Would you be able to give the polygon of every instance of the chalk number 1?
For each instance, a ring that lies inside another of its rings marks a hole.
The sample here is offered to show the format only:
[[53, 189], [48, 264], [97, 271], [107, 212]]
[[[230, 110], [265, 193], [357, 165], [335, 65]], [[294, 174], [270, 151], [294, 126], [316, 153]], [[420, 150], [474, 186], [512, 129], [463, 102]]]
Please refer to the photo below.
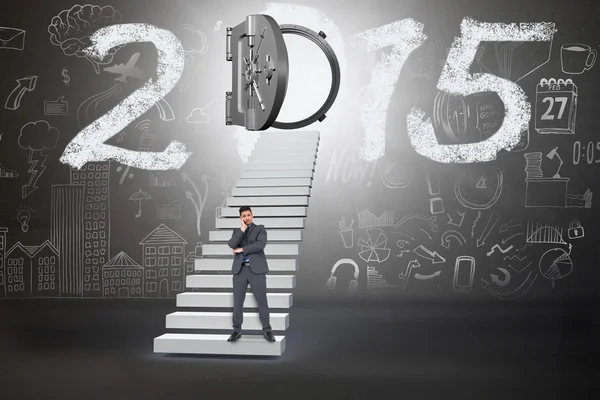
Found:
[[122, 164], [141, 169], [154, 170], [162, 170], [179, 169], [193, 153], [186, 151], [185, 145], [173, 140], [163, 152], [139, 152], [105, 144], [104, 142], [117, 134], [150, 109], [157, 102], [172, 90], [179, 80], [183, 72], [185, 59], [182, 45], [174, 34], [149, 24], [133, 23], [108, 26], [100, 29], [91, 36], [92, 46], [84, 50], [92, 58], [104, 59], [110, 49], [123, 44], [138, 42], [150, 42], [155, 45], [157, 52], [157, 78], [156, 83], [151, 79], [108, 112], [83, 129], [66, 147], [59, 161], [79, 169], [88, 162], [114, 160]]

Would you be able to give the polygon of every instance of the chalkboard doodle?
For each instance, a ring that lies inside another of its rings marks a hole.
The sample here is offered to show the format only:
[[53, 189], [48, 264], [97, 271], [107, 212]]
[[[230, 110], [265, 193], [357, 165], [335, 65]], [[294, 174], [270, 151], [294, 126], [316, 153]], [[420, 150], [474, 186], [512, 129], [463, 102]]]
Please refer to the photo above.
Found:
[[25, 41], [26, 31], [21, 29], [8, 27], [0, 27], [0, 49], [23, 51], [25, 48]]
[[160, 298], [172, 297], [176, 294], [183, 291], [185, 275], [185, 264], [184, 260], [186, 240], [165, 225], [161, 224], [138, 243], [142, 246], [144, 277], [145, 286], [144, 289], [144, 297], [162, 297]]
[[526, 185], [525, 207], [575, 208], [591, 208], [593, 194], [588, 188], [583, 195], [573, 194], [568, 194], [568, 184], [571, 178], [561, 177], [559, 172], [563, 162], [558, 152], [558, 146], [546, 154], [546, 158], [550, 160], [557, 158], [559, 163], [556, 173], [551, 177], [544, 177], [542, 169], [543, 158], [541, 152], [525, 153], [526, 165], [525, 169], [526, 175], [525, 181]]
[[436, 61], [436, 44], [430, 42], [422, 45], [413, 51], [407, 59], [404, 70], [411, 79], [419, 78], [431, 80], [435, 76], [437, 64]]
[[371, 228], [376, 227], [389, 227], [394, 226], [394, 210], [387, 210], [382, 213], [379, 217], [374, 214], [368, 210], [364, 210], [358, 213], [359, 229]]
[[467, 208], [475, 210], [486, 210], [493, 206], [499, 199], [501, 195], [503, 187], [503, 173], [499, 168], [490, 166], [479, 168], [475, 167], [467, 171], [455, 181], [454, 188], [455, 195], [460, 204]]
[[[466, 244], [466, 240], [464, 236], [459, 231], [453, 230], [449, 230], [445, 232], [444, 232], [441, 237], [441, 245], [447, 249], [450, 249], [451, 243], [452, 242], [456, 242], [459, 246], [463, 246]], [[450, 240], [453, 239], [455, 240]]]
[[21, 128], [18, 143], [21, 148], [29, 151], [28, 161], [31, 166], [28, 171], [31, 175], [27, 184], [22, 186], [22, 200], [39, 188], [36, 185], [38, 180], [46, 169], [45, 163], [48, 155], [42, 154], [44, 150], [55, 148], [58, 144], [59, 132], [57, 128], [51, 126], [47, 121], [39, 120], [40, 121], [30, 122], [26, 124]]
[[361, 250], [358, 255], [366, 262], [373, 262], [381, 263], [386, 261], [389, 257], [391, 251], [388, 245], [388, 239], [381, 228], [370, 228], [366, 230], [367, 235], [367, 239], [360, 238], [357, 240]]
[[179, 82], [179, 90], [182, 92], [189, 89], [194, 80], [201, 68], [197, 63], [197, 57], [205, 54], [208, 50], [208, 40], [206, 35], [201, 30], [197, 29], [191, 24], [180, 24], [176, 30], [176, 35], [181, 42], [185, 53], [185, 65], [183, 73]]
[[190, 124], [195, 124], [195, 132], [198, 133], [198, 124], [206, 124], [210, 123], [210, 116], [204, 112], [205, 107], [206, 108], [216, 101], [215, 99], [203, 107], [199, 108], [194, 108], [186, 118], [186, 122]]
[[570, 243], [568, 252], [561, 248], [554, 248], [547, 251], [543, 254], [539, 261], [539, 268], [540, 272], [543, 277], [552, 281], [552, 287], [555, 287], [555, 281], [566, 277], [573, 271], [573, 262], [570, 257], [572, 246]]
[[177, 204], [177, 200], [174, 200], [168, 204], [163, 205], [159, 204], [157, 206], [157, 219], [168, 219], [177, 220], [181, 219], [181, 205]]
[[512, 290], [508, 291], [501, 291], [496, 288], [508, 285], [510, 278], [505, 278], [504, 280], [500, 280], [498, 276], [494, 277], [492, 274], [492, 281], [491, 283], [482, 278], [481, 281], [481, 286], [489, 293], [493, 296], [501, 300], [514, 300], [526, 294], [530, 290], [539, 275], [535, 274], [530, 270], [522, 283]]
[[470, 256], [460, 256], [456, 258], [454, 270], [453, 281], [453, 290], [459, 292], [464, 293], [468, 293], [472, 290], [475, 271], [475, 267], [476, 263], [474, 258]]
[[7, 98], [5, 104], [5, 109], [10, 110], [17, 110], [21, 105], [22, 100], [26, 93], [30, 93], [36, 89], [38, 75], [28, 76], [16, 80], [17, 84], [13, 89]]
[[35, 211], [30, 207], [26, 206], [25, 206], [20, 206], [18, 210], [15, 213], [15, 218], [19, 223], [21, 227], [22, 232], [26, 233], [29, 229], [29, 223], [31, 219], [31, 213]]
[[575, 130], [578, 99], [578, 89], [571, 79], [564, 80], [551, 78], [549, 79], [542, 78], [536, 87], [536, 103], [535, 128], [539, 134], [575, 134]]
[[582, 227], [580, 222], [576, 220], [574, 220], [570, 222], [568, 230], [568, 236], [570, 240], [582, 238], [585, 236], [585, 232], [583, 227]]
[[50, 34], [50, 42], [54, 45], [60, 47], [63, 52], [66, 56], [74, 56], [86, 59], [93, 65], [95, 73], [100, 75], [100, 66], [111, 63], [116, 52], [123, 46], [117, 45], [108, 50], [105, 56], [99, 59], [93, 58], [83, 50], [89, 45], [91, 35], [100, 28], [106, 26], [113, 24], [117, 24], [121, 22], [121, 14], [109, 5], [101, 7], [96, 5], [87, 4], [85, 5], [75, 5], [69, 9], [65, 9], [52, 18], [51, 22], [47, 29]]
[[367, 265], [367, 289], [379, 289], [389, 287], [397, 287], [397, 285], [393, 285], [388, 283], [384, 277], [377, 271], [374, 266]]
[[142, 201], [144, 201], [151, 200], [151, 196], [150, 194], [139, 189], [139, 191], [132, 194], [129, 198], [129, 200], [138, 202], [138, 211], [135, 215], [136, 218], [140, 218], [142, 214]]
[[64, 67], [61, 72], [61, 76], [63, 76], [63, 82], [66, 87], [68, 87], [71, 79], [67, 69], [68, 68]]
[[561, 46], [561, 51], [560, 55], [562, 72], [568, 74], [582, 74], [593, 67], [597, 58], [598, 51], [585, 44], [575, 43], [568, 43]]
[[369, 179], [366, 184], [367, 186], [371, 186], [376, 166], [377, 160], [371, 161], [366, 161], [360, 158], [358, 154], [349, 154], [348, 148], [344, 147], [340, 155], [337, 149], [334, 149], [332, 157], [329, 166], [325, 182], [338, 182], [347, 183], [351, 181], [355, 181], [364, 182], [367, 177]]
[[459, 228], [462, 226], [466, 213], [467, 212], [461, 212], [457, 210], [454, 211], [456, 211], [456, 215], [454, 216], [450, 214], [452, 213], [447, 213], [448, 220], [447, 223], [449, 225], [455, 226]]
[[5, 178], [15, 178], [19, 177], [19, 175], [17, 171], [11, 169], [6, 167], [1, 164], [0, 165], [0, 179]]
[[[208, 197], [209, 188], [208, 179], [208, 175], [202, 174], [201, 180], [204, 186], [204, 198], [200, 193], [200, 192], [195, 182], [191, 179], [191, 175], [187, 173], [182, 173], [183, 180], [193, 187], [194, 193], [190, 191], [185, 191], [186, 198], [193, 204], [196, 215], [196, 227], [198, 236], [201, 236], [201, 217], [204, 206]], [[195, 193], [196, 197], [193, 197]]]
[[60, 96], [57, 100], [44, 101], [44, 115], [48, 116], [51, 115], [60, 115], [64, 116], [68, 115], [68, 102], [64, 100], [64, 96]]
[[392, 189], [402, 189], [408, 187], [411, 183], [413, 179], [414, 172], [410, 166], [401, 164], [397, 161], [393, 161], [382, 171], [381, 175], [382, 181], [385, 186]]
[[427, 171], [426, 176], [428, 190], [429, 196], [436, 196], [429, 199], [430, 209], [430, 213], [434, 215], [437, 214], [444, 213], [445, 211], [442, 197], [437, 196], [440, 194], [440, 180], [438, 175], [433, 176]]
[[349, 258], [342, 258], [336, 262], [333, 266], [329, 277], [326, 283], [326, 290], [335, 290], [336, 288], [337, 278], [334, 274], [339, 266], [348, 264], [352, 266], [354, 273], [353, 278], [350, 282], [347, 289], [350, 295], [354, 295], [358, 289], [359, 285], [358, 279], [360, 274], [360, 270], [359, 267], [355, 261]]
[[526, 242], [533, 244], [566, 244], [563, 237], [563, 229], [561, 226], [537, 222], [528, 218], [526, 230]]
[[347, 226], [345, 217], [343, 217], [339, 223], [340, 231], [340, 235], [345, 248], [352, 248], [354, 244], [353, 237], [354, 233], [352, 226], [354, 222], [354, 218], [351, 222], [349, 226], [348, 224]]
[[416, 239], [413, 237], [400, 230], [405, 223], [414, 221], [428, 229], [426, 230], [421, 227], [419, 231], [424, 232], [431, 241], [432, 237], [430, 233], [438, 233], [438, 227], [435, 215], [430, 217], [425, 216], [421, 214], [409, 214], [401, 219], [394, 225], [394, 229], [392, 233], [400, 234], [406, 236], [414, 241]]

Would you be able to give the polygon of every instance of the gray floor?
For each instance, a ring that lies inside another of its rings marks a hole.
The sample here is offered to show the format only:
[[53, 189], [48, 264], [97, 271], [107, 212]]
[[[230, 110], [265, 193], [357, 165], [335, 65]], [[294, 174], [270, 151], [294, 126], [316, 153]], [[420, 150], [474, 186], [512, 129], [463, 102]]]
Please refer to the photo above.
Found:
[[152, 352], [152, 339], [164, 332], [164, 315], [175, 310], [174, 301], [124, 300], [12, 300], [0, 302], [0, 350], [3, 357], [0, 390], [2, 399], [128, 399], [189, 398], [222, 400], [237, 397], [245, 399], [463, 399], [577, 399], [597, 398], [600, 328], [597, 303], [476, 303], [406, 302], [382, 305], [338, 305], [296, 304], [292, 310], [287, 350], [281, 358], [206, 357], [157, 355]]

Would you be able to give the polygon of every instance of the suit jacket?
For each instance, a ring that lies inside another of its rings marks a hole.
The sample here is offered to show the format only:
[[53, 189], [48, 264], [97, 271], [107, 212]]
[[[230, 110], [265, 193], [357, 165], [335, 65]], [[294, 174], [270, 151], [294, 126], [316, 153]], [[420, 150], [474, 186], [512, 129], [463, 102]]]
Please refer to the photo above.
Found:
[[240, 247], [243, 249], [243, 253], [236, 253], [233, 260], [232, 269], [233, 274], [239, 274], [244, 256], [248, 256], [251, 270], [257, 274], [270, 272], [269, 270], [264, 250], [267, 243], [267, 232], [264, 225], [258, 225], [251, 223], [244, 233], [240, 228], [234, 229], [231, 238], [228, 242], [228, 246], [232, 249]]

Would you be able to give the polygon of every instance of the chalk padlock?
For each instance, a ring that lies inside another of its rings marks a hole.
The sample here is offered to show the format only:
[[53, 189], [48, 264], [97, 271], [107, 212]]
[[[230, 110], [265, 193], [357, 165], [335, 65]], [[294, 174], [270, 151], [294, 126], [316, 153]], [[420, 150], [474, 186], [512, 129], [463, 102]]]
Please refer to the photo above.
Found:
[[569, 226], [568, 233], [569, 240], [570, 239], [575, 239], [584, 237], [584, 230], [579, 221], [575, 220], [572, 220]]

